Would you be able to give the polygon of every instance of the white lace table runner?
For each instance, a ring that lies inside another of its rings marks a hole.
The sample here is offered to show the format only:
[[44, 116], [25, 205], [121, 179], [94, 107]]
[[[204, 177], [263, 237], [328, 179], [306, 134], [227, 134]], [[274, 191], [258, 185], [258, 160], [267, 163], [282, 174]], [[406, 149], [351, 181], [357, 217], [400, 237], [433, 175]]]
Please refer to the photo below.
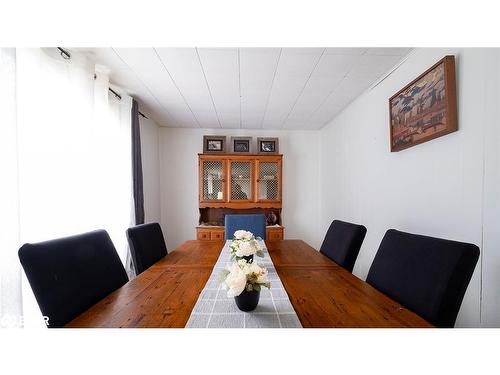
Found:
[[227, 291], [222, 288], [217, 279], [218, 273], [230, 263], [230, 254], [228, 250], [231, 242], [229, 239], [225, 244], [210, 276], [195, 305], [185, 328], [302, 328], [301, 324], [297, 316], [272, 262], [264, 241], [260, 241], [264, 254], [263, 259], [254, 255], [254, 260], [261, 266], [268, 269], [268, 278], [272, 284], [270, 289], [263, 287], [261, 290], [259, 303], [256, 309], [250, 312], [243, 312], [238, 309], [233, 297], [227, 297]]

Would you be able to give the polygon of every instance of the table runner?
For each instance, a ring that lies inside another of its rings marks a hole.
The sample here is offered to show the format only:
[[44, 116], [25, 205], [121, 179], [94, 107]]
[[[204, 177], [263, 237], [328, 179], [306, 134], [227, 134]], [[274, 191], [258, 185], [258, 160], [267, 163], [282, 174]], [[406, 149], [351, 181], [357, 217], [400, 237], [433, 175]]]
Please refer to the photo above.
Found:
[[263, 287], [261, 290], [259, 303], [256, 309], [250, 312], [243, 312], [238, 309], [233, 297], [227, 297], [227, 290], [223, 289], [217, 279], [218, 273], [230, 263], [229, 246], [232, 240], [227, 240], [210, 276], [195, 305], [185, 328], [302, 328], [301, 324], [277, 273], [264, 241], [258, 240], [263, 249], [264, 258], [254, 256], [255, 262], [268, 270], [268, 278], [271, 283], [271, 289]]

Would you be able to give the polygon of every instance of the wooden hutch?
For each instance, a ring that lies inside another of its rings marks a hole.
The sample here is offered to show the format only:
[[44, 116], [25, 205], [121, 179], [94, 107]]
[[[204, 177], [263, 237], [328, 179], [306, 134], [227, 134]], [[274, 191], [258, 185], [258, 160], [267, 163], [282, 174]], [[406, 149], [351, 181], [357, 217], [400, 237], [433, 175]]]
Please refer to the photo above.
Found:
[[265, 214], [267, 223], [266, 234], [267, 240], [280, 240], [284, 238], [284, 228], [281, 224], [282, 194], [282, 155], [238, 154], [199, 154], [199, 224], [196, 228], [197, 240], [209, 240], [224, 239], [224, 218], [226, 214]]

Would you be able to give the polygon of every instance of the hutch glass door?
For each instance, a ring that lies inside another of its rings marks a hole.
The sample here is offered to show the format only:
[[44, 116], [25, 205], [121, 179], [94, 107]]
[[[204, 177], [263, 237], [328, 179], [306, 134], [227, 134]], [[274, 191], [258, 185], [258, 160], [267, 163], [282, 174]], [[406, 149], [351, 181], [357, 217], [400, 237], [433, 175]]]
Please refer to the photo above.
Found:
[[230, 173], [231, 177], [230, 184], [230, 201], [253, 201], [252, 164], [254, 164], [250, 161], [230, 161]]
[[221, 160], [202, 160], [202, 200], [210, 202], [211, 201], [225, 201], [225, 192], [224, 185], [225, 179], [225, 162]]
[[280, 201], [279, 187], [279, 170], [280, 170], [278, 161], [258, 161], [258, 177], [257, 181], [258, 193], [258, 201]]

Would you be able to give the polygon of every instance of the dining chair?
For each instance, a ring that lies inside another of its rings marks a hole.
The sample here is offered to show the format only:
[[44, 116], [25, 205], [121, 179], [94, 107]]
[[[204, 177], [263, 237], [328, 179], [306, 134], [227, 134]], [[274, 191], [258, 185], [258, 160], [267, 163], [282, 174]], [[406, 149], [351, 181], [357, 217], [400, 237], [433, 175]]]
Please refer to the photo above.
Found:
[[78, 235], [32, 244], [28, 243], [19, 248], [18, 255], [21, 263], [41, 311], [44, 316], [48, 317], [48, 328], [55, 328], [62, 327], [112, 292], [124, 285], [128, 280], [127, 274], [111, 240], [106, 230], [99, 230]]
[[367, 231], [366, 227], [364, 226], [338, 220], [333, 220], [326, 234], [320, 249], [320, 252], [350, 272], [353, 270], [359, 252]]
[[266, 238], [266, 222], [265, 215], [261, 214], [238, 214], [236, 215], [225, 215], [225, 239], [228, 240], [233, 238], [234, 234], [237, 230], [244, 230], [249, 231], [253, 233], [255, 237], [259, 237], [265, 240]]
[[141, 273], [155, 263], [167, 255], [168, 253], [161, 228], [158, 223], [149, 223], [147, 224], [143, 224], [127, 229], [126, 233], [130, 249], [135, 270], [137, 275]]
[[408, 233], [390, 229], [386, 233], [370, 268], [366, 281], [374, 287], [419, 315], [437, 327], [453, 327], [468, 285], [479, 257], [479, 248], [472, 244]]

